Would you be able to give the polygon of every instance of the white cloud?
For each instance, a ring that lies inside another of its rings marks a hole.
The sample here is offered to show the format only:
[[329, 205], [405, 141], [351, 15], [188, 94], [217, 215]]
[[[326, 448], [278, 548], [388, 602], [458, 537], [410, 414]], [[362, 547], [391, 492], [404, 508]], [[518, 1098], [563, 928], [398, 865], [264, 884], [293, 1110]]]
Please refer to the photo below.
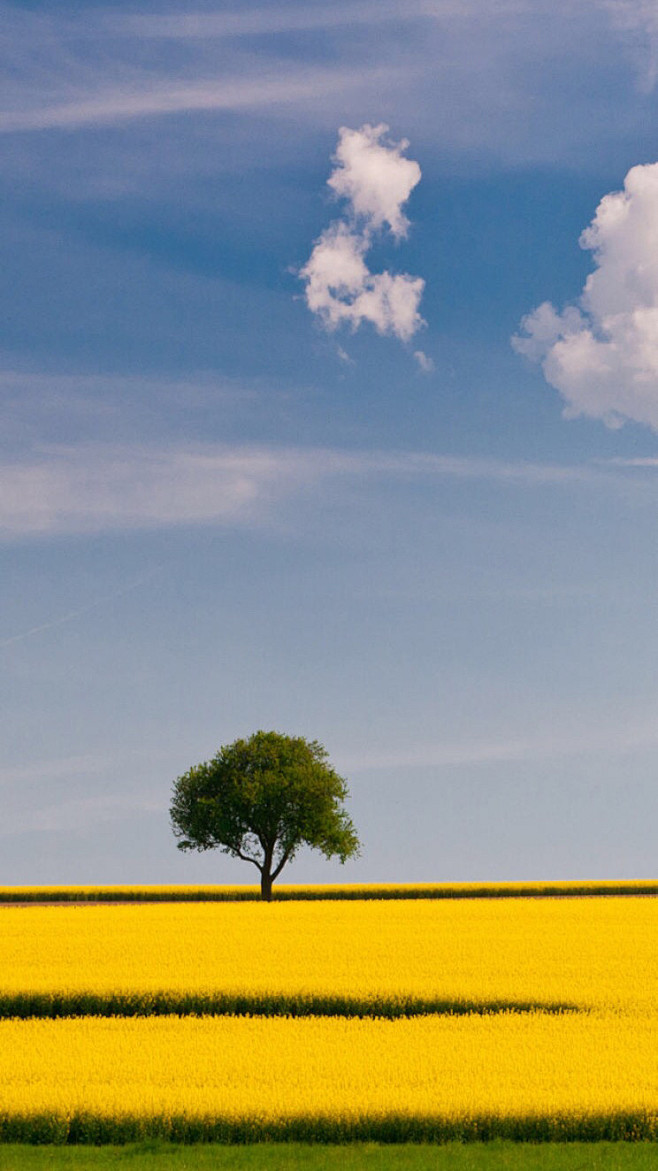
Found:
[[281, 506], [287, 501], [305, 499], [331, 482], [349, 485], [383, 477], [409, 481], [443, 479], [490, 481], [530, 487], [627, 482], [623, 468], [616, 473], [592, 467], [510, 462], [412, 452], [370, 452], [315, 448], [232, 447], [208, 444], [177, 448], [95, 444], [45, 449], [20, 459], [6, 459], [0, 466], [0, 541], [22, 538], [162, 528], [180, 525], [278, 526]]
[[[396, 0], [350, 0], [345, 3], [321, 4], [315, 0], [312, 6], [305, 4], [247, 8], [225, 12], [192, 12], [161, 15], [104, 16], [103, 24], [106, 28], [143, 37], [184, 40], [249, 36], [328, 29], [344, 26], [351, 28], [358, 24], [374, 25], [385, 23], [404, 24], [422, 18], [439, 21], [468, 20], [481, 15], [482, 0], [405, 0], [404, 7]], [[496, 15], [509, 17], [524, 13], [529, 0], [497, 0]]]
[[575, 727], [573, 718], [563, 716], [558, 725], [554, 720], [550, 727], [539, 727], [531, 737], [510, 728], [509, 735], [498, 740], [471, 738], [464, 741], [416, 744], [405, 750], [395, 747], [346, 753], [340, 766], [347, 771], [387, 769], [438, 768], [468, 766], [481, 763], [547, 760], [576, 756], [619, 755], [650, 750], [658, 744], [658, 723], [654, 714], [639, 718], [633, 710], [608, 714], [602, 721], [594, 712], [585, 718], [580, 713]]
[[[0, 133], [7, 133], [81, 127], [90, 125], [115, 124], [130, 120], [161, 116], [191, 111], [227, 111], [315, 103], [324, 95], [360, 87], [365, 79], [343, 69], [288, 69], [285, 75], [260, 76], [252, 78], [209, 79], [182, 83], [167, 79], [162, 83], [146, 82], [130, 86], [106, 86], [93, 93], [83, 93], [76, 98], [54, 103], [48, 101], [24, 108], [0, 110]], [[381, 70], [366, 70], [372, 82], [381, 77]]]
[[[348, 0], [281, 3], [245, 0], [222, 11], [195, 10], [128, 13], [121, 7], [86, 5], [79, 14], [69, 6], [3, 5], [0, 53], [4, 66], [0, 88], [0, 131], [19, 132], [4, 165], [21, 165], [41, 182], [65, 186], [71, 198], [71, 174], [76, 171], [75, 199], [103, 189], [115, 193], [129, 182], [162, 190], [161, 170], [167, 177], [193, 167], [201, 172], [259, 167], [297, 160], [302, 135], [312, 150], [315, 137], [343, 120], [361, 121], [384, 100], [407, 129], [453, 161], [460, 154], [469, 167], [480, 151], [509, 165], [578, 160], [581, 167], [608, 149], [611, 125], [638, 131], [647, 113], [631, 92], [604, 82], [619, 65], [619, 42], [639, 42], [644, 71], [646, 27], [634, 17], [637, 10], [650, 16], [652, 0], [599, 0], [575, 5], [567, 0], [427, 0]], [[257, 115], [239, 146], [231, 119], [203, 117], [203, 112], [236, 109]], [[25, 132], [64, 129], [72, 132], [45, 143], [34, 156]], [[92, 150], [77, 130], [122, 125], [123, 135], [100, 135]], [[332, 41], [332, 63], [318, 70], [317, 39], [325, 28]], [[568, 79], [581, 74], [585, 61], [592, 83], [578, 91], [578, 113], [574, 117], [574, 88]], [[288, 118], [293, 103], [297, 135], [279, 134], [271, 123]], [[168, 118], [167, 136], [160, 133], [156, 122], [181, 110], [196, 115], [194, 135], [188, 118]], [[295, 62], [278, 34], [295, 33]], [[552, 85], [557, 60], [565, 85]], [[620, 5], [632, 15], [615, 16]]]
[[658, 457], [634, 457], [630, 458], [620, 457], [615, 457], [605, 461], [608, 466], [612, 466], [630, 468], [658, 468]]
[[382, 144], [381, 139], [389, 128], [383, 124], [373, 127], [367, 124], [357, 131], [342, 126], [339, 132], [339, 140], [334, 159], [338, 165], [328, 180], [328, 184], [336, 194], [349, 200], [355, 216], [362, 217], [369, 228], [382, 229], [386, 223], [396, 239], [407, 235], [409, 222], [401, 209], [420, 180], [422, 173], [417, 162], [404, 158], [402, 153], [410, 145], [405, 138], [398, 143]]
[[46, 780], [50, 782], [69, 779], [80, 776], [84, 777], [106, 772], [113, 762], [112, 757], [87, 754], [72, 756], [56, 760], [36, 761], [31, 763], [14, 766], [3, 766], [0, 770], [0, 788], [20, 788]]
[[648, 93], [654, 88], [658, 74], [658, 11], [654, 0], [599, 0], [600, 6], [610, 15], [612, 26], [628, 36], [638, 68], [641, 89]]
[[306, 299], [309, 309], [320, 317], [327, 329], [332, 330], [346, 322], [356, 329], [363, 321], [369, 321], [381, 335], [391, 334], [405, 341], [410, 339], [422, 323], [418, 309], [425, 281], [403, 274], [392, 275], [388, 270], [378, 274], [371, 273], [364, 260], [370, 241], [366, 235], [359, 235], [348, 225], [339, 221], [331, 225], [319, 238], [307, 263], [299, 274], [306, 282]]
[[433, 371], [435, 367], [432, 358], [427, 355], [422, 350], [416, 350], [413, 355], [414, 359], [416, 360], [421, 371], [425, 373], [429, 373]]
[[525, 317], [521, 324], [523, 335], [513, 338], [514, 349], [541, 363], [548, 382], [559, 390], [565, 401], [565, 417], [583, 416], [600, 419], [613, 428], [630, 419], [658, 430], [658, 163], [635, 166], [626, 175], [623, 190], [606, 195], [601, 201], [591, 224], [581, 235], [580, 245], [593, 252], [596, 268], [587, 279], [577, 307], [571, 306], [560, 312], [546, 302]]
[[156, 813], [162, 811], [163, 803], [137, 795], [127, 796], [98, 795], [58, 801], [51, 805], [33, 804], [23, 805], [13, 817], [7, 817], [0, 829], [0, 837], [9, 837], [15, 834], [34, 832], [53, 833], [65, 831], [67, 835], [73, 832], [86, 830], [97, 824], [124, 820], [140, 812]]
[[347, 217], [332, 222], [315, 243], [311, 256], [299, 274], [306, 284], [306, 301], [310, 310], [318, 315], [326, 328], [332, 331], [345, 322], [355, 330], [365, 321], [370, 322], [381, 336], [389, 334], [407, 342], [424, 323], [418, 311], [425, 280], [405, 274], [372, 273], [364, 261], [376, 234], [387, 229], [397, 240], [407, 234], [409, 222], [401, 209], [422, 175], [417, 162], [402, 157], [408, 145], [406, 139], [399, 142], [381, 141], [389, 128], [383, 124], [373, 127], [366, 123], [359, 131], [342, 127], [334, 160], [337, 164], [327, 183], [337, 195], [348, 200]]
[[0, 505], [0, 533], [32, 535], [67, 532], [77, 533], [174, 525], [182, 523], [249, 523], [255, 504], [283, 490], [291, 478], [303, 476], [304, 468], [297, 465], [290, 469], [277, 453], [251, 449], [238, 450], [202, 446], [173, 450], [150, 447], [116, 447], [100, 444], [83, 444], [75, 448], [54, 448], [22, 461], [7, 462], [2, 470], [3, 493]]

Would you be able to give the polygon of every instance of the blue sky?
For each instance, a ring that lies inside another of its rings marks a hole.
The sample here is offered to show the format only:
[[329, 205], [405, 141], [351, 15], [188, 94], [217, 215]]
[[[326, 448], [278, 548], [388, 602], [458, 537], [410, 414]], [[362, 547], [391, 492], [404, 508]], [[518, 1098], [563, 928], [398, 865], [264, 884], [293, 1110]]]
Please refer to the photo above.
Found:
[[351, 787], [350, 809], [365, 845], [361, 859], [342, 868], [306, 853], [285, 874], [294, 881], [652, 877], [654, 873], [658, 743], [658, 134], [658, 19], [644, 0], [499, 0], [356, 0], [271, 3], [264, 6], [30, 3], [3, 7], [0, 395], [3, 408], [0, 493], [3, 817], [0, 882], [252, 881], [255, 872], [218, 854], [180, 855], [167, 822], [172, 780], [238, 736], [268, 727], [321, 740]]

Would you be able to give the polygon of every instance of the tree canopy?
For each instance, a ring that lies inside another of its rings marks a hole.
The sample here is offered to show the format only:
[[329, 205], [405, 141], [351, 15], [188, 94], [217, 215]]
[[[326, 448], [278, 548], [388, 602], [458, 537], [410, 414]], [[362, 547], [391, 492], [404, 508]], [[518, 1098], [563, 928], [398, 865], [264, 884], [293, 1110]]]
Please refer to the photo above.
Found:
[[319, 851], [327, 858], [338, 857], [342, 863], [359, 853], [360, 845], [356, 830], [342, 803], [348, 795], [347, 782], [329, 765], [327, 752], [320, 743], [271, 731], [258, 731], [251, 736], [221, 747], [212, 760], [196, 765], [176, 780], [170, 810], [172, 826], [180, 850], [217, 850], [256, 865], [261, 874], [261, 897], [271, 899], [273, 882], [303, 844]]

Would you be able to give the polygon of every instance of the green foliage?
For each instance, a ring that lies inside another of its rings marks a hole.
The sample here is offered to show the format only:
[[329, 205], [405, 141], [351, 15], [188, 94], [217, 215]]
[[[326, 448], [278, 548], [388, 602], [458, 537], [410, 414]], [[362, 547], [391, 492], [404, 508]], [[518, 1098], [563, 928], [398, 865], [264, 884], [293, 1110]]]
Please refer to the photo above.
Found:
[[318, 850], [327, 858], [338, 857], [342, 863], [359, 853], [359, 841], [354, 827], [341, 802], [349, 795], [346, 783], [329, 764], [326, 750], [317, 742], [273, 732], [256, 731], [248, 740], [241, 739], [222, 747], [211, 761], [194, 766], [176, 781], [170, 811], [173, 830], [180, 849], [205, 851], [213, 848], [256, 865], [261, 873], [261, 896], [271, 897], [271, 884], [303, 844]]

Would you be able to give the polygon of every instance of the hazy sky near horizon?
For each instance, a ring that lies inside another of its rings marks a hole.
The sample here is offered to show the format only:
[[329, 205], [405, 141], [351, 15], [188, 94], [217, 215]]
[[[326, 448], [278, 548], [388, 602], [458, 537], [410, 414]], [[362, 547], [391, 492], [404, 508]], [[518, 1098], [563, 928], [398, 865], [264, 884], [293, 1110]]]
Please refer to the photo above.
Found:
[[305, 853], [284, 874], [288, 881], [655, 877], [658, 806], [658, 28], [655, 7], [644, 0], [272, 0], [264, 5], [35, 2], [2, 6], [0, 289], [2, 426], [0, 486], [2, 714], [0, 883], [254, 881], [256, 870], [218, 854], [179, 854], [167, 822], [172, 780], [225, 743], [263, 727], [319, 739], [351, 786], [350, 810], [365, 844], [361, 859], [342, 867]]

